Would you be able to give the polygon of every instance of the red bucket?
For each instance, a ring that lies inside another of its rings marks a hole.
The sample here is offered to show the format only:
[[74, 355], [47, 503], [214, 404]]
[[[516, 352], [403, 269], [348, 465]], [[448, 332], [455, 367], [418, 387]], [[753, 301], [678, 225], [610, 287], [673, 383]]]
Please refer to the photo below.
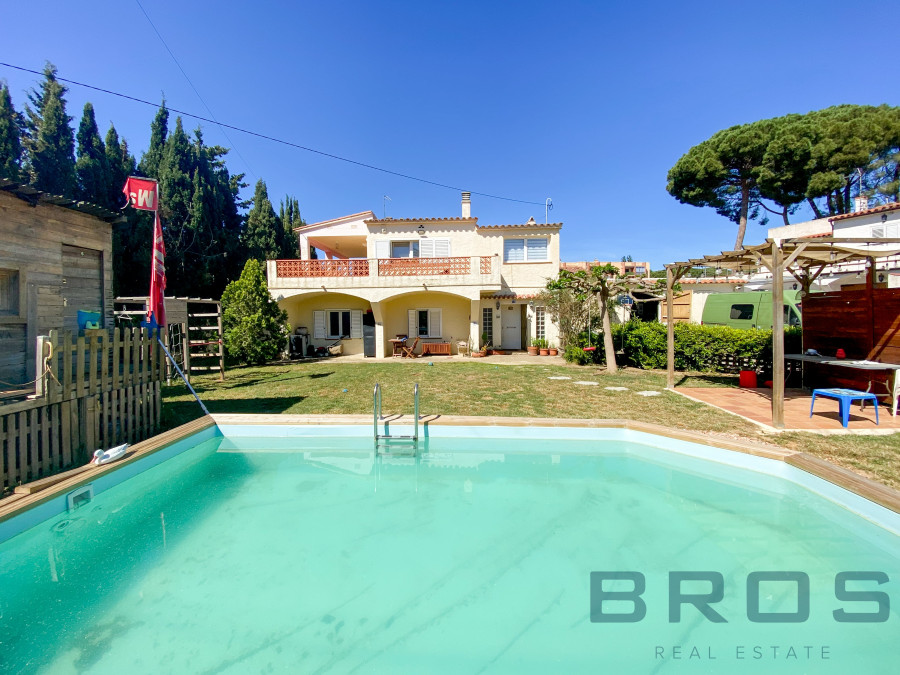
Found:
[[743, 388], [757, 388], [757, 375], [755, 371], [749, 370], [741, 370], [739, 376], [739, 386]]

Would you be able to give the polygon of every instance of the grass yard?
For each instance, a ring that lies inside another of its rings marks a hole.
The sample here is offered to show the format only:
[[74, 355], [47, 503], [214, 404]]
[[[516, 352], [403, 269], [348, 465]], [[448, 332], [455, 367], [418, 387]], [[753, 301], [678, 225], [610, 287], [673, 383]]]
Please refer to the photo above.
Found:
[[[633, 419], [681, 429], [722, 433], [804, 451], [900, 489], [900, 433], [887, 436], [825, 436], [803, 433], [764, 434], [753, 423], [665, 390], [665, 373], [628, 369], [611, 376], [597, 368], [562, 365], [500, 365], [464, 362], [418, 359], [414, 361], [365, 362], [319, 361], [231, 369], [224, 384], [212, 376], [194, 378], [193, 385], [212, 413], [372, 414], [372, 394], [376, 381], [382, 384], [384, 414], [411, 413], [413, 383], [420, 384], [420, 414], [622, 419]], [[182, 384], [163, 388], [163, 427], [170, 428], [199, 417], [199, 407]], [[682, 382], [687, 386], [699, 386], [704, 379], [708, 386], [729, 386], [729, 377], [696, 375]], [[659, 396], [640, 396], [638, 391], [657, 391]], [[599, 386], [579, 385], [575, 381], [596, 381]], [[608, 391], [609, 386], [626, 387], [629, 391]], [[572, 380], [550, 380], [549, 376], [569, 376]]]

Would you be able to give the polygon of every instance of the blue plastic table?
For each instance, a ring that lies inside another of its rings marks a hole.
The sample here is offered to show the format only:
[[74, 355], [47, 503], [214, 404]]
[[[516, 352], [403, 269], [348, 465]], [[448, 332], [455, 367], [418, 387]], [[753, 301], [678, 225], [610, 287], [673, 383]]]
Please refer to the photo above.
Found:
[[829, 388], [825, 389], [813, 389], [810, 413], [812, 418], [815, 401], [817, 396], [822, 396], [839, 400], [839, 408], [843, 427], [847, 428], [849, 420], [850, 406], [853, 400], [858, 400], [862, 403], [868, 400], [873, 402], [875, 408], [876, 418], [876, 424], [879, 424], [878, 413], [878, 403], [876, 395], [872, 393], [849, 389], [837, 388]]

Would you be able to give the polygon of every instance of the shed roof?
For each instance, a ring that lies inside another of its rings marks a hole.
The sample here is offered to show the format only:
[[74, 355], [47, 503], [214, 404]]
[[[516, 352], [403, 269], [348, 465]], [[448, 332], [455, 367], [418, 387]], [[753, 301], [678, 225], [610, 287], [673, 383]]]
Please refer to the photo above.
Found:
[[30, 185], [4, 178], [0, 178], [0, 190], [10, 193], [36, 207], [37, 203], [50, 204], [78, 211], [95, 217], [109, 223], [120, 221], [124, 218], [123, 214], [86, 201], [81, 201], [41, 191]]

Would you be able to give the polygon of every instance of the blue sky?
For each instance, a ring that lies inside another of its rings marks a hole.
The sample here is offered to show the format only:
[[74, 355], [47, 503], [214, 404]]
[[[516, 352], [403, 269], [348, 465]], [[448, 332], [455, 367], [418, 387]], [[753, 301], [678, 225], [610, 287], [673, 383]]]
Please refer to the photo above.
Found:
[[[843, 103], [899, 105], [898, 66], [887, 35], [878, 39], [878, 26], [896, 24], [900, 11], [894, 3], [780, 2], [729, 3], [483, 2], [179, 2], [142, 0], [147, 12], [218, 120], [388, 169], [467, 189], [541, 203], [552, 196], [551, 221], [562, 221], [563, 260], [635, 258], [661, 264], [732, 248], [736, 226], [709, 210], [679, 204], [665, 192], [666, 172], [688, 148], [728, 125]], [[38, 70], [51, 60], [62, 76], [157, 102], [164, 94], [170, 106], [206, 116], [205, 109], [153, 31], [135, 1], [44, 3], [39, 17], [20, 4], [21, 18], [11, 15], [0, 46], [0, 60]], [[367, 209], [382, 213], [383, 195], [389, 195], [388, 216], [435, 217], [459, 214], [459, 193], [394, 177], [268, 142], [203, 123], [206, 141], [236, 148], [228, 162], [233, 172], [246, 172], [249, 184], [263, 177], [276, 204], [286, 192], [297, 197], [309, 223]], [[103, 133], [111, 120], [136, 152], [146, 148], [154, 109], [71, 85], [67, 101], [76, 126], [85, 100], [92, 100]], [[472, 209], [483, 225], [544, 219], [543, 207], [475, 196]], [[18, 110], [38, 77], [0, 66]], [[762, 240], [765, 228], [751, 223], [745, 243]]]

